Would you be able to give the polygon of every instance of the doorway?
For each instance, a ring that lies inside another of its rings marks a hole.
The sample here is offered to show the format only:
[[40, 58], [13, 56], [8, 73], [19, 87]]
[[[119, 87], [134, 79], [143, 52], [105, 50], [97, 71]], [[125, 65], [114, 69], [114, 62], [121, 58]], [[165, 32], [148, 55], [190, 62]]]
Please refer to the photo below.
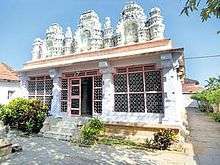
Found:
[[93, 91], [93, 78], [91, 77], [82, 77], [81, 80], [81, 115], [86, 116], [92, 116], [92, 112], [93, 106], [92, 102], [93, 100], [92, 101], [93, 93], [92, 95]]

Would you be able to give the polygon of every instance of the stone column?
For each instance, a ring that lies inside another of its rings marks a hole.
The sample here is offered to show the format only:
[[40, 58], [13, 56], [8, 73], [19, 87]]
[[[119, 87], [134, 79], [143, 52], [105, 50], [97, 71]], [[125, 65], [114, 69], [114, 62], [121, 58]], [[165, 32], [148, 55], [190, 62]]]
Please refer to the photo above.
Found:
[[25, 74], [27, 73], [21, 73], [19, 76], [20, 80], [20, 84], [21, 92], [18, 94], [20, 98], [21, 97], [28, 98], [29, 93], [28, 90], [28, 83], [29, 77]]
[[112, 74], [113, 70], [110, 65], [107, 61], [100, 61], [99, 63], [99, 67], [102, 74], [102, 79], [103, 83], [102, 88], [102, 97], [103, 95], [102, 102], [102, 116], [103, 120], [104, 120], [109, 116], [107, 115], [114, 111], [114, 91], [113, 76]]
[[50, 71], [49, 69], [49, 74], [52, 79], [53, 79], [53, 83], [52, 96], [53, 96], [51, 104], [51, 109], [50, 114], [55, 117], [62, 117], [61, 110], [61, 76], [60, 72], [56, 69], [51, 69]]
[[175, 68], [174, 66], [174, 62], [172, 56], [172, 54], [162, 54], [161, 57], [161, 62], [163, 78], [163, 82], [164, 98], [164, 118], [162, 119], [162, 123], [166, 124], [179, 125], [180, 121], [180, 115], [178, 107], [176, 104], [177, 103], [176, 98], [177, 100], [177, 88], [179, 88], [178, 81], [177, 73]]

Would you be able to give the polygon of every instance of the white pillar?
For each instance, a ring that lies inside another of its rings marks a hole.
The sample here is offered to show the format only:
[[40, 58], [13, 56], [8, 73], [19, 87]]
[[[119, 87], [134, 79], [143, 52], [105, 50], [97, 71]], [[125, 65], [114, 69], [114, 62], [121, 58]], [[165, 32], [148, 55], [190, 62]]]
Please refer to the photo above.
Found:
[[178, 92], [177, 88], [179, 88], [178, 81], [177, 73], [174, 62], [172, 56], [172, 54], [162, 54], [161, 57], [161, 62], [163, 78], [163, 82], [164, 98], [164, 118], [162, 119], [162, 123], [166, 124], [179, 125], [181, 120], [180, 117], [181, 114], [180, 114], [177, 103], [177, 96]]
[[113, 112], [114, 110], [114, 91], [113, 76], [112, 74], [113, 70], [110, 65], [107, 61], [103, 61], [99, 62], [99, 67], [102, 74], [102, 79], [103, 83], [102, 88], [102, 97], [103, 95], [102, 102], [102, 116], [103, 120], [107, 119], [109, 113]]
[[21, 87], [20, 91], [21, 90], [18, 95], [20, 97], [28, 98], [29, 93], [28, 90], [28, 83], [29, 77], [25, 74], [27, 73], [22, 73], [19, 75], [20, 79], [20, 89]]
[[61, 76], [60, 72], [56, 69], [51, 69], [50, 71], [49, 69], [49, 74], [52, 79], [53, 79], [53, 83], [52, 96], [53, 96], [51, 104], [51, 109], [50, 114], [55, 117], [62, 117], [61, 110]]

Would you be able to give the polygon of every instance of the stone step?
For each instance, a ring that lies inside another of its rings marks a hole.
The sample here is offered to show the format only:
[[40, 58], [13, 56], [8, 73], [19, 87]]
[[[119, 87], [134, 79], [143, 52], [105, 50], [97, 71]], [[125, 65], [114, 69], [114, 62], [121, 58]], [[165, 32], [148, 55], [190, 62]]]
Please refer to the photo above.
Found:
[[62, 132], [47, 131], [46, 133], [45, 131], [42, 135], [45, 137], [49, 138], [53, 138], [61, 140], [67, 140], [67, 141], [71, 140], [72, 137], [75, 137], [76, 138], [80, 135], [76, 133], [62, 133], [64, 132], [60, 133]]
[[71, 140], [71, 138], [75, 138], [75, 139], [79, 136], [80, 132], [80, 129], [84, 123], [85, 124], [90, 118], [88, 117], [69, 117], [57, 118], [49, 117], [45, 120], [44, 124], [43, 128], [42, 128], [40, 133], [45, 137], [58, 139], [65, 140]]
[[[67, 133], [68, 134], [76, 134], [80, 133], [80, 130], [76, 129], [50, 129], [49, 131], [54, 132], [58, 133], [56, 134], [60, 133], [63, 134], [61, 133], [65, 134]], [[47, 131], [47, 132], [48, 132], [48, 131]]]
[[50, 138], [58, 139], [59, 140], [67, 140], [67, 141], [71, 140], [72, 135], [71, 137], [71, 135], [63, 134], [56, 134], [49, 132], [45, 132], [44, 134], [43, 132], [43, 137]]

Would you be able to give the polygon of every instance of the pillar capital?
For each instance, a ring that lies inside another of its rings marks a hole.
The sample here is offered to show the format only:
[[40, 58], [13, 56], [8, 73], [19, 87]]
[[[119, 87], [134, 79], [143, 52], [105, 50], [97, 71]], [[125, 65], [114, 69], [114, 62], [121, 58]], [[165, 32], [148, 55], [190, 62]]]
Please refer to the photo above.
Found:
[[114, 70], [111, 66], [109, 62], [110, 61], [104, 60], [102, 61], [100, 61], [98, 65], [99, 68], [101, 73], [104, 74], [111, 74], [115, 71]]
[[48, 71], [50, 76], [52, 79], [62, 77], [62, 76], [61, 72], [57, 69], [51, 69]]

